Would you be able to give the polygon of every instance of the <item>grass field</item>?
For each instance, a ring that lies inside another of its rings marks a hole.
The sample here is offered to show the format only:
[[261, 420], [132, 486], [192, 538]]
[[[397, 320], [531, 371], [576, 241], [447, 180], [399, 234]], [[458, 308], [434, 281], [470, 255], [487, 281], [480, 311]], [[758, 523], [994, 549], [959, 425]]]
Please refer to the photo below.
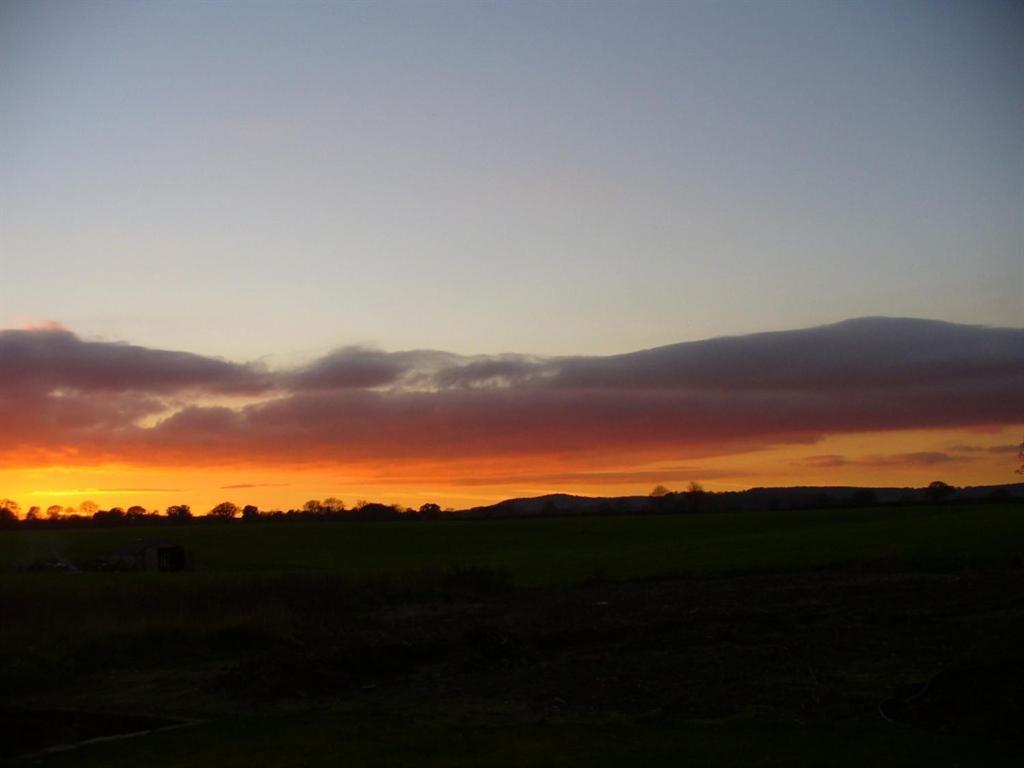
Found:
[[102, 558], [138, 537], [167, 537], [191, 549], [198, 573], [327, 572], [357, 578], [399, 574], [454, 565], [481, 565], [505, 571], [517, 586], [569, 585], [597, 575], [612, 579], [631, 579], [665, 575], [759, 569], [800, 569], [859, 561], [886, 561], [937, 565], [1018, 558], [1024, 555], [1024, 510], [1015, 505], [958, 506], [794, 511], [670, 516], [605, 517], [415, 523], [302, 523], [199, 525], [176, 527], [21, 531], [0, 533], [0, 570], [8, 571], [38, 558], [59, 555], [74, 559]]
[[[663, 516], [397, 523], [284, 523], [0, 532], [0, 706], [0, 760], [48, 747], [138, 729], [127, 715], [191, 722], [188, 727], [34, 756], [29, 765], [338, 765], [744, 765], [1009, 765], [1022, 740], [1023, 678], [1015, 640], [1024, 634], [1024, 510], [1014, 504]], [[38, 573], [19, 569], [31, 560], [59, 555], [75, 560], [103, 557], [137, 536], [171, 538], [192, 550], [196, 570], [186, 574]], [[879, 701], [897, 701], [897, 724], [878, 716]], [[932, 679], [928, 696], [906, 695]]]

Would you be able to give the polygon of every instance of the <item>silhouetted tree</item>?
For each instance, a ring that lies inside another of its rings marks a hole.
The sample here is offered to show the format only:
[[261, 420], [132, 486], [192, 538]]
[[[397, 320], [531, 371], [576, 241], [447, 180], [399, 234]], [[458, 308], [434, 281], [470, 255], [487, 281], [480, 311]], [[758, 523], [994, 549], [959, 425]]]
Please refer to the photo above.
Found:
[[441, 507], [435, 503], [424, 503], [419, 509], [419, 513], [422, 518], [430, 520], [439, 518], [442, 513]]
[[396, 509], [394, 505], [389, 505], [378, 503], [366, 503], [353, 513], [357, 520], [368, 521], [375, 521], [396, 519], [400, 516], [400, 512]]
[[259, 509], [254, 505], [244, 505], [241, 515], [243, 520], [251, 521], [259, 518]]
[[238, 506], [231, 502], [226, 501], [217, 505], [210, 510], [208, 516], [219, 519], [233, 519], [239, 512]]
[[320, 504], [320, 508], [322, 512], [326, 512], [330, 514], [344, 512], [345, 510], [345, 504], [341, 499], [334, 497], [326, 497]]
[[126, 511], [126, 517], [130, 520], [134, 521], [143, 519], [146, 515], [146, 509], [139, 505], [132, 505]]
[[684, 493], [685, 504], [688, 511], [694, 512], [701, 511], [705, 505], [707, 494], [702, 485], [695, 481], [691, 481]]
[[86, 500], [79, 505], [79, 513], [84, 516], [88, 517], [92, 517], [99, 509], [98, 505], [94, 502]]
[[39, 506], [31, 506], [28, 510], [25, 517], [26, 520], [35, 521], [41, 519], [41, 510]]
[[124, 510], [118, 507], [107, 510], [97, 510], [92, 516], [92, 520], [98, 524], [102, 525], [111, 524], [115, 524], [124, 520]]
[[321, 502], [318, 500], [308, 500], [303, 506], [303, 512], [312, 515], [318, 515], [322, 513], [323, 508]]
[[173, 521], [178, 522], [186, 522], [192, 518], [192, 513], [189, 505], [182, 504], [169, 506], [166, 510], [167, 517]]
[[48, 519], [52, 520], [56, 520], [60, 519], [64, 508], [59, 505], [52, 505], [47, 508], [46, 513]]
[[930, 483], [927, 488], [927, 493], [929, 500], [933, 503], [940, 503], [946, 500], [956, 492], [956, 489], [942, 481], [937, 480]]
[[650, 493], [649, 496], [653, 498], [658, 498], [666, 496], [670, 493], [669, 489], [663, 485], [659, 484], [654, 487]]
[[0, 527], [11, 528], [17, 527], [19, 521], [20, 505], [15, 501], [11, 499], [0, 499]]

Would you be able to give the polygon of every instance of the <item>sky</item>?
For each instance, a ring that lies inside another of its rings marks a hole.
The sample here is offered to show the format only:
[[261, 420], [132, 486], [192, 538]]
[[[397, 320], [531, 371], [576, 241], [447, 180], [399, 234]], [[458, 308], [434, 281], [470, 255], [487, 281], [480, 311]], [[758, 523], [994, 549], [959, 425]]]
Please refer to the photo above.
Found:
[[[1020, 3], [704, 3], [169, 3], [3, 2], [0, 6], [0, 296], [1, 495], [34, 503], [212, 504], [225, 499], [286, 507], [325, 495], [459, 506], [551, 491], [630, 493], [697, 480], [714, 489], [795, 483], [920, 484], [937, 477], [962, 484], [1011, 481], [1023, 420], [1020, 334], [1024, 318], [1024, 10]], [[744, 344], [750, 358], [723, 353], [723, 336]], [[774, 382], [762, 372], [786, 368], [793, 376]], [[910, 365], [920, 344], [934, 356]]]

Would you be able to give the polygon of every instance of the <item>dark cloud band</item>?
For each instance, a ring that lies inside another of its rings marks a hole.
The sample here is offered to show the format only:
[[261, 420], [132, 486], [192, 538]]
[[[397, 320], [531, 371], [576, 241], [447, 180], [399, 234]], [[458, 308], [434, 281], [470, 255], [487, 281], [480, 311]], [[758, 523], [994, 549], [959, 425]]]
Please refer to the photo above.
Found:
[[[203, 462], [225, 460], [360, 462], [565, 454], [651, 455], [668, 452], [682, 456], [808, 440], [822, 435], [872, 430], [957, 427], [1024, 422], [1024, 330], [979, 327], [920, 320], [873, 318], [802, 330], [707, 340], [606, 357], [463, 356], [428, 350], [391, 353], [360, 347], [341, 348], [299, 369], [274, 371], [186, 353], [83, 340], [63, 330], [0, 331], [0, 417], [5, 425], [4, 455], [36, 455], [50, 451], [141, 461]], [[203, 405], [210, 397], [241, 394], [257, 400], [241, 408]]]

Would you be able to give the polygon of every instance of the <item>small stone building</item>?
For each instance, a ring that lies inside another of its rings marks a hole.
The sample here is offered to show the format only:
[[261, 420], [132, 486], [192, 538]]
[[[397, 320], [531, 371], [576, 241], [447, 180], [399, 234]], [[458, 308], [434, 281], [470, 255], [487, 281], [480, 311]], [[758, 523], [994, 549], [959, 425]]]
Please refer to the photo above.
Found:
[[190, 553], [181, 545], [169, 541], [152, 539], [148, 540], [138, 539], [120, 550], [115, 557], [120, 568], [127, 570], [163, 571], [168, 572], [190, 570], [192, 565]]

